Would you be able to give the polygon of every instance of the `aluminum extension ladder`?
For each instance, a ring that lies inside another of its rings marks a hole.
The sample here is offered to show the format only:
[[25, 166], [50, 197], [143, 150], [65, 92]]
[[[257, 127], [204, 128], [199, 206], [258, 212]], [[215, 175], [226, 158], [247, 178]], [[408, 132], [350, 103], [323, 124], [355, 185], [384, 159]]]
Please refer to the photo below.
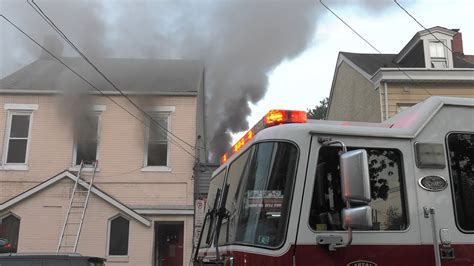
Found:
[[[83, 177], [83, 171], [86, 164], [83, 160], [81, 163], [76, 178], [71, 196], [68, 209], [62, 229], [57, 249], [57, 253], [76, 253], [83, 223], [91, 191], [96, 172], [98, 161], [92, 161], [92, 176], [89, 183]], [[87, 191], [83, 186], [77, 183], [81, 181], [88, 184]]]

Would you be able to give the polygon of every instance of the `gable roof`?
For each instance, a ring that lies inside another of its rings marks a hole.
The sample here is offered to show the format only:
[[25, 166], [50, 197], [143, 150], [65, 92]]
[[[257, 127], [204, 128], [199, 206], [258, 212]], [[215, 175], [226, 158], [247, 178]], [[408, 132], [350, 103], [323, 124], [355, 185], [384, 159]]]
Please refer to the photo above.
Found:
[[371, 75], [375, 74], [380, 67], [396, 67], [397, 65], [392, 61], [396, 54], [371, 54], [357, 53], [341, 52], [341, 54], [345, 56], [350, 61], [355, 64], [362, 70], [368, 74]]
[[[397, 54], [373, 54], [357, 53], [341, 52], [342, 55], [356, 65], [367, 74], [371, 76], [375, 74], [380, 68], [405, 68], [400, 65], [395, 63], [394, 60]], [[471, 55], [466, 55], [464, 56], [453, 56], [453, 62], [454, 68], [474, 68], [474, 63], [469, 62]]]
[[[2, 211], [43, 190], [47, 188], [61, 180], [68, 177], [71, 181], [75, 182], [77, 178], [75, 175], [68, 171], [64, 171], [55, 176], [20, 194], [0, 204], [0, 211]], [[120, 211], [147, 226], [151, 226], [151, 221], [129, 208], [125, 205], [120, 202], [99, 189], [93, 185], [90, 191], [97, 196], [120, 210]], [[88, 190], [88, 183], [84, 182], [83, 180], [79, 179], [78, 184]]]
[[[196, 95], [203, 78], [204, 65], [201, 61], [187, 60], [128, 59], [121, 58], [94, 58], [90, 60], [111, 80], [115, 83], [118, 88], [126, 93], [134, 93], [172, 95]], [[64, 91], [72, 89], [94, 90], [73, 73], [53, 58], [43, 56], [28, 65], [0, 80], [0, 92], [29, 91], [43, 93], [47, 92], [51, 93]], [[119, 93], [111, 86], [90, 66], [80, 57], [62, 57], [61, 60], [101, 90], [107, 93]]]

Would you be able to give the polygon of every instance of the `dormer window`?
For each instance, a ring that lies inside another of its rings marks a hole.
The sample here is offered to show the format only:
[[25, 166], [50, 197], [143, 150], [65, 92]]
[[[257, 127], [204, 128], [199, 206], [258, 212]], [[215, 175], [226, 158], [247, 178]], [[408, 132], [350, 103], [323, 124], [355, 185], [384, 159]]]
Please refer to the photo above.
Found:
[[445, 52], [445, 48], [443, 43], [439, 41], [432, 41], [429, 43], [430, 53], [431, 68], [447, 68], [448, 66], [447, 61], [447, 57]]

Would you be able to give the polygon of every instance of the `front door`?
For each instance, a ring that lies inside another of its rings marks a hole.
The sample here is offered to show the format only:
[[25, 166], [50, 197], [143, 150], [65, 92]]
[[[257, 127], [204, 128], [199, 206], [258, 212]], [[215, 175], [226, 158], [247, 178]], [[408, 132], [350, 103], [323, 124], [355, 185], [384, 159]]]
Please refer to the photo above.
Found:
[[155, 266], [183, 266], [183, 230], [184, 226], [182, 222], [155, 222]]

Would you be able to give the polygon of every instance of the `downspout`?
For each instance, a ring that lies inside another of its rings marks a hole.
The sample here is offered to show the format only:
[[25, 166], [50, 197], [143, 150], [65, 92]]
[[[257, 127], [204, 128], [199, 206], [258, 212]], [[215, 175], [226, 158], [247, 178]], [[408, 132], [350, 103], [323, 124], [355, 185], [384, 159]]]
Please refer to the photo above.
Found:
[[389, 117], [388, 100], [388, 91], [387, 82], [384, 82], [384, 86], [385, 106], [385, 119], [388, 119]]
[[379, 92], [380, 109], [379, 112], [380, 110], [381, 121], [379, 122], [383, 122], [384, 120], [383, 102], [382, 90], [380, 84], [377, 88], [377, 89]]

